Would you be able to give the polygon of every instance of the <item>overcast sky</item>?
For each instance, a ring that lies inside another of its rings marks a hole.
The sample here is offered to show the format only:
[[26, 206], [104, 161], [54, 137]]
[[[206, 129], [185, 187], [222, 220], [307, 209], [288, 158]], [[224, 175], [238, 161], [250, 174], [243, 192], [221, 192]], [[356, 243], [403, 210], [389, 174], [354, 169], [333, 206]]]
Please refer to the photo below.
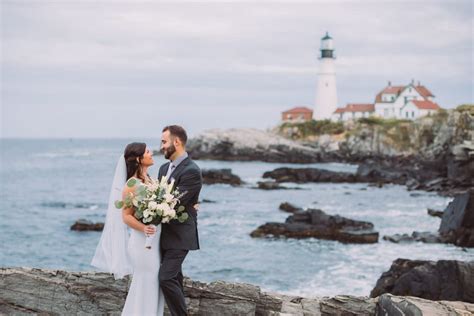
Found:
[[278, 123], [281, 111], [297, 105], [314, 106], [320, 39], [328, 31], [335, 40], [337, 84], [339, 107], [351, 102], [373, 102], [376, 93], [385, 87], [389, 79], [394, 84], [407, 84], [413, 79], [418, 80], [433, 92], [441, 107], [452, 108], [460, 103], [473, 103], [473, 2], [469, 0], [434, 1], [318, 1], [303, 3], [266, 2], [168, 3], [125, 1], [1, 1], [2, 47], [1, 134], [7, 137], [159, 137], [162, 126], [175, 123], [184, 125], [192, 135], [207, 128], [253, 127], [267, 128]]

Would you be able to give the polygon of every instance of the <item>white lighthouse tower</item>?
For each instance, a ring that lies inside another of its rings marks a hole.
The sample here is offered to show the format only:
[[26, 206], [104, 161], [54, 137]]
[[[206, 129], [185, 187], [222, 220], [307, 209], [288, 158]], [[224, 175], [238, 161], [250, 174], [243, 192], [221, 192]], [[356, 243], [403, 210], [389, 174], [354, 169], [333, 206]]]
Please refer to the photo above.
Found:
[[330, 119], [337, 106], [336, 76], [334, 63], [335, 61], [333, 39], [327, 33], [321, 40], [321, 53], [319, 66], [315, 106], [314, 117], [315, 120]]

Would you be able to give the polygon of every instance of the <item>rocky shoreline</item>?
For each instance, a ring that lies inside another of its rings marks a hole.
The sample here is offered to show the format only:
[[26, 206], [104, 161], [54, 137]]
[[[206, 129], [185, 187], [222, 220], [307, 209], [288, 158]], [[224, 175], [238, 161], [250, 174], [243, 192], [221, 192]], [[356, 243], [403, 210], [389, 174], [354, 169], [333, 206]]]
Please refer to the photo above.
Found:
[[[335, 135], [317, 135], [312, 137], [292, 139], [292, 134], [284, 130], [266, 131], [251, 129], [208, 130], [189, 140], [188, 150], [193, 159], [205, 159], [233, 161], [257, 161], [287, 163], [302, 163], [331, 162], [354, 163], [359, 165], [359, 176], [370, 177], [373, 182], [402, 184], [407, 186], [409, 190], [420, 190], [433, 191], [450, 196], [461, 193], [474, 186], [474, 105], [462, 110], [451, 110], [432, 117], [427, 117], [411, 122], [402, 121], [396, 122], [391, 121], [371, 123], [370, 120], [344, 123], [344, 133]], [[339, 178], [336, 174], [327, 174], [331, 177]]]
[[[460, 301], [433, 301], [415, 297], [383, 294], [375, 298], [340, 295], [333, 297], [316, 297], [310, 298], [285, 295], [263, 291], [256, 285], [218, 281], [207, 284], [185, 278], [184, 287], [189, 315], [260, 315], [264, 316], [291, 315], [354, 315], [361, 316], [384, 315], [396, 310], [402, 315], [471, 315], [474, 311], [474, 304]], [[55, 270], [20, 268], [0, 268], [0, 313], [10, 315], [23, 315], [46, 314], [50, 315], [97, 314], [119, 315], [125, 300], [130, 279], [114, 280], [110, 274], [93, 272], [70, 272]], [[166, 309], [164, 315], [170, 315]]]

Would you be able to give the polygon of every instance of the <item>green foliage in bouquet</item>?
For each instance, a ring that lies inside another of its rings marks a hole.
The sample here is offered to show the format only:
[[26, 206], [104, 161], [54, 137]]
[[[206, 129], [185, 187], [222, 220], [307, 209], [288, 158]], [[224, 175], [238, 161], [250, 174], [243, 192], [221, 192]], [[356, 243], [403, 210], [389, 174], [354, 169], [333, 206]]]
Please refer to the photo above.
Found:
[[144, 184], [134, 178], [130, 178], [126, 183], [127, 187], [131, 188], [135, 187], [134, 193], [129, 193], [123, 200], [115, 201], [115, 207], [119, 209], [126, 207], [135, 209], [134, 216], [135, 218], [145, 224], [152, 224], [157, 225], [161, 223], [166, 223], [172, 220], [177, 220], [182, 224], [190, 217], [185, 211], [185, 207], [181, 205], [176, 209], [176, 206], [179, 205], [179, 198], [183, 195], [177, 190], [173, 190], [174, 181], [169, 184], [163, 178], [160, 182], [154, 181], [148, 184]]

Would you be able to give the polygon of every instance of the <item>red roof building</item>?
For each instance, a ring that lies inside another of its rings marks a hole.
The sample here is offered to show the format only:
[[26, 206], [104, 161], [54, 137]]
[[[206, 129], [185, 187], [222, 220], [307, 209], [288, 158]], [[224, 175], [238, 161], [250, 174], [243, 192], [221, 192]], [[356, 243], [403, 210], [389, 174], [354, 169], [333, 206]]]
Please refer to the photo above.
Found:
[[423, 110], [439, 110], [441, 107], [437, 104], [431, 101], [420, 101], [414, 100], [412, 101], [411, 101], [418, 109]]
[[337, 108], [333, 115], [333, 120], [343, 120], [359, 118], [364, 117], [368, 117], [375, 112], [375, 108], [374, 104], [362, 103], [351, 103], [342, 108]]
[[310, 108], [299, 106], [301, 107], [296, 107], [283, 112], [282, 113], [282, 121], [307, 121], [312, 120], [313, 116], [313, 110], [309, 109]]
[[437, 104], [431, 101], [425, 100], [410, 100], [401, 108], [400, 113], [400, 117], [404, 119], [409, 119], [413, 120], [423, 116], [431, 115], [437, 112], [441, 107]]

